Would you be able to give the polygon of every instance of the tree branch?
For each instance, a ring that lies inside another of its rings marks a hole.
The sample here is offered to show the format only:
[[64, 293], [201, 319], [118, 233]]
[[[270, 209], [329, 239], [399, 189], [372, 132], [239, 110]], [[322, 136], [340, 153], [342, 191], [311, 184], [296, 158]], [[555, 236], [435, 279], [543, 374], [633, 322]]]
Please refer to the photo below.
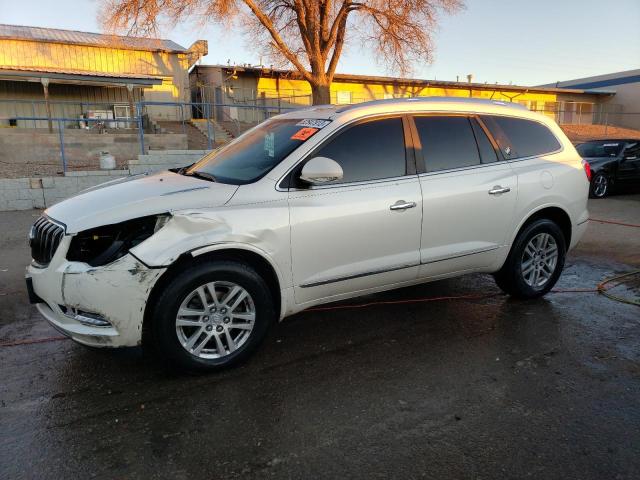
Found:
[[278, 48], [282, 53], [296, 68], [307, 81], [312, 82], [313, 78], [311, 75], [285, 43], [278, 31], [270, 19], [257, 5], [254, 0], [242, 0], [249, 8], [260, 22], [267, 30]]

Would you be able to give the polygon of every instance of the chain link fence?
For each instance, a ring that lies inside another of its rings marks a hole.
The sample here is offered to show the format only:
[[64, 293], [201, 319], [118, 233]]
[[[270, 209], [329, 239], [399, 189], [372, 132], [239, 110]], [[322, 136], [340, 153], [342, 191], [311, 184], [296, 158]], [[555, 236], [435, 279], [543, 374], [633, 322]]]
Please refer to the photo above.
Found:
[[[100, 154], [107, 151], [115, 157], [119, 168], [126, 169], [129, 161], [136, 160], [138, 155], [153, 152], [184, 150], [202, 151], [214, 149], [232, 140], [259, 123], [278, 114], [308, 106], [311, 102], [309, 96], [290, 95], [272, 99], [266, 93], [255, 98], [255, 92], [235, 90], [232, 98], [227, 91], [221, 97], [227, 102], [137, 102], [133, 105], [72, 102], [50, 102], [48, 108], [44, 101], [0, 100], [0, 128], [0, 149], [0, 167], [4, 178], [65, 174], [69, 170], [98, 170]], [[640, 138], [640, 112], [624, 112], [621, 105], [578, 102], [550, 102], [518, 101], [525, 107], [554, 119], [574, 142], [603, 137]], [[358, 103], [361, 99], [351, 96], [348, 98], [332, 98], [333, 103]]]

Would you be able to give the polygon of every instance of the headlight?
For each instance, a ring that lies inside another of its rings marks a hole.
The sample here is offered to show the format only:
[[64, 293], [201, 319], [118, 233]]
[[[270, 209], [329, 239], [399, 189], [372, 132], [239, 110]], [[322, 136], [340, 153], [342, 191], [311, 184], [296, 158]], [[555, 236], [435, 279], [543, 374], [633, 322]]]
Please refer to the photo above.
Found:
[[73, 237], [67, 254], [68, 261], [84, 262], [92, 266], [101, 266], [112, 262], [123, 256], [132, 248], [141, 243], [152, 235], [165, 225], [171, 216], [167, 214], [137, 218], [116, 224], [102, 226], [81, 232]]

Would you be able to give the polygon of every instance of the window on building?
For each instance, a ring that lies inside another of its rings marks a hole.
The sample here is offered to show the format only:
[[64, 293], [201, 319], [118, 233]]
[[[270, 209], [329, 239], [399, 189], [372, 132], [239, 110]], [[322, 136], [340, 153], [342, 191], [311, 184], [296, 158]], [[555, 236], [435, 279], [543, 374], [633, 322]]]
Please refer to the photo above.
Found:
[[425, 116], [414, 118], [421, 144], [424, 164], [426, 172], [433, 172], [479, 165], [480, 159], [477, 145], [469, 118], [462, 116]]
[[387, 118], [359, 124], [345, 130], [318, 151], [314, 156], [321, 156], [330, 158], [340, 164], [344, 173], [343, 179], [335, 183], [341, 183], [373, 180], [396, 177], [405, 175], [406, 169], [404, 134], [401, 118]]
[[518, 118], [498, 116], [482, 116], [483, 120], [494, 137], [506, 159], [511, 159], [542, 155], [556, 151], [561, 148], [560, 143], [547, 127], [540, 123], [535, 121]]

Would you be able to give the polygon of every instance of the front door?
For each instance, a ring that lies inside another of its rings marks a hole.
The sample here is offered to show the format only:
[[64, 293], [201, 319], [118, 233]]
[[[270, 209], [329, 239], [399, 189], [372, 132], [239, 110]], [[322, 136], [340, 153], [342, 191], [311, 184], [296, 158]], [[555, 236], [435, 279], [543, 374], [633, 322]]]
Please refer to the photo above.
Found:
[[416, 130], [424, 163], [419, 165], [421, 186], [423, 194], [423, 219], [421, 249], [421, 276], [429, 277], [488, 266], [495, 262], [500, 249], [504, 247], [508, 229], [512, 224], [517, 193], [517, 178], [508, 162], [500, 160], [495, 147], [489, 139], [481, 125], [475, 118], [461, 115], [453, 116], [430, 115], [414, 117]]
[[340, 164], [344, 172], [343, 179], [327, 185], [305, 188], [300, 185], [289, 192], [293, 276], [296, 302], [302, 304], [319, 299], [357, 292], [416, 279], [418, 269], [422, 205], [419, 181], [407, 159], [403, 119], [398, 117], [369, 120], [345, 127], [321, 146], [309, 157], [320, 156], [331, 158]]
[[619, 164], [617, 178], [622, 183], [640, 183], [640, 141], [626, 146]]

